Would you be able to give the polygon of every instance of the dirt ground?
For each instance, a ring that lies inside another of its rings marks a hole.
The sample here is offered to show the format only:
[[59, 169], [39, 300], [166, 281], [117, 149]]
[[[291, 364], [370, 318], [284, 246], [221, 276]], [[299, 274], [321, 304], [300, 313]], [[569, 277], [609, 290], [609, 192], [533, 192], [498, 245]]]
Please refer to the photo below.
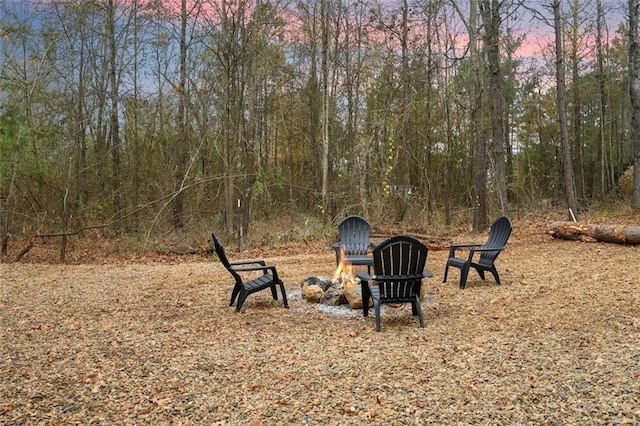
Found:
[[[545, 223], [514, 219], [514, 233], [497, 263], [503, 285], [498, 286], [490, 276], [484, 282], [472, 271], [465, 291], [458, 289], [459, 270], [450, 271], [449, 283], [442, 283], [447, 250], [430, 250], [427, 265], [435, 274], [428, 282], [428, 294], [423, 306], [426, 327], [420, 328], [409, 307], [386, 309], [382, 315], [382, 332], [376, 334], [373, 314], [363, 319], [361, 311], [319, 309], [300, 300], [300, 282], [308, 276], [331, 276], [335, 267], [334, 255], [326, 244], [302, 243], [242, 254], [228, 253], [231, 259], [259, 256], [276, 265], [289, 293], [289, 310], [264, 291], [250, 296], [239, 315], [228, 305], [232, 278], [215, 259], [192, 256], [113, 259], [69, 265], [25, 262], [0, 265], [0, 424], [133, 424], [306, 425], [541, 424], [558, 425], [573, 424], [640, 425], [640, 247], [554, 240], [547, 233]], [[483, 235], [458, 234], [451, 241], [481, 242]]]

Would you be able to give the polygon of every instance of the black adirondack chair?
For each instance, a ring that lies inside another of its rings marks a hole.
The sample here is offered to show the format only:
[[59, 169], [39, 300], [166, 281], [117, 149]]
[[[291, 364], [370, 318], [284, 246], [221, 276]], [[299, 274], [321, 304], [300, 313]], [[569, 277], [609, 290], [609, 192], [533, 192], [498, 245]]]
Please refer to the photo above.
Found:
[[363, 272], [357, 274], [361, 281], [361, 288], [363, 300], [363, 315], [368, 317], [369, 309], [369, 300], [373, 298], [373, 304], [376, 323], [376, 331], [380, 331], [380, 309], [382, 304], [397, 304], [410, 303], [412, 308], [412, 314], [419, 317], [420, 327], [424, 327], [423, 316], [420, 299], [420, 293], [423, 278], [427, 278], [433, 275], [429, 270], [425, 268], [428, 252], [428, 248], [415, 238], [404, 235], [398, 235], [390, 238], [383, 242], [373, 250], [373, 275]]
[[338, 224], [338, 230], [340, 238], [339, 242], [333, 244], [332, 247], [335, 251], [336, 259], [336, 263], [340, 264], [344, 252], [345, 260], [354, 265], [365, 265], [370, 266], [372, 263], [372, 259], [369, 255], [369, 249], [375, 247], [376, 244], [370, 241], [370, 237], [371, 225], [367, 220], [359, 216], [353, 215], [345, 218]]
[[[230, 262], [226, 256], [224, 249], [215, 234], [212, 234], [213, 241], [216, 253], [223, 265], [231, 274], [235, 281], [231, 296], [230, 305], [232, 307], [237, 297], [236, 313], [240, 311], [246, 299], [250, 294], [266, 289], [270, 289], [274, 300], [278, 300], [276, 286], [280, 287], [285, 309], [289, 307], [284, 284], [279, 277], [275, 266], [266, 264], [265, 260], [245, 260]], [[244, 282], [241, 276], [242, 273], [254, 273], [261, 270], [262, 275]]]
[[[460, 290], [465, 288], [468, 275], [470, 268], [474, 268], [478, 273], [481, 279], [485, 280], [485, 271], [492, 273], [497, 283], [500, 284], [500, 279], [495, 264], [496, 259], [504, 249], [512, 231], [512, 222], [508, 217], [502, 216], [495, 221], [491, 226], [486, 244], [455, 244], [450, 247], [449, 257], [445, 269], [443, 282], [447, 281], [449, 266], [461, 269], [460, 278]], [[456, 257], [456, 250], [468, 249], [469, 253], [467, 257]], [[477, 252], [480, 256], [475, 256]]]

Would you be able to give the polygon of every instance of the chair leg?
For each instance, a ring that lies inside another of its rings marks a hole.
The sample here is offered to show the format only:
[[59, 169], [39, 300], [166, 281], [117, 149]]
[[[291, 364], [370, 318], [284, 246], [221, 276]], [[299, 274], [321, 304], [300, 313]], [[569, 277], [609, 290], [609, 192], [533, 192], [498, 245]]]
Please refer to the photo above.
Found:
[[467, 277], [468, 279], [469, 267], [470, 267], [469, 264], [465, 264], [462, 269], [461, 271], [460, 284], [460, 289], [464, 289], [466, 285]]
[[[486, 270], [492, 274], [498, 285], [500, 285], [500, 281], [498, 272], [495, 266], [495, 265], [490, 268]], [[485, 281], [485, 270], [479, 269], [477, 269], [478, 273], [483, 281], [484, 279]]]
[[444, 283], [448, 280], [447, 279], [448, 274], [449, 266], [448, 262], [447, 262], [444, 273], [443, 283]]
[[363, 280], [362, 282], [361, 280], [361, 289], [362, 299], [363, 307], [362, 305], [363, 313], [363, 317], [368, 317], [369, 312], [369, 308], [371, 296], [370, 289], [368, 283], [368, 282]]
[[241, 286], [237, 284], [235, 284], [233, 289], [232, 292], [232, 293], [229, 306], [233, 306], [235, 300], [239, 293], [241, 289]]
[[274, 281], [270, 287], [271, 292], [272, 296], [273, 299], [277, 301], [278, 300], [276, 288], [276, 284]]
[[379, 332], [381, 331], [380, 320], [380, 303], [378, 302], [374, 299], [374, 308], [376, 327], [376, 331]]
[[239, 295], [237, 304], [236, 309], [236, 313], [240, 312], [241, 309], [248, 295], [248, 293], [244, 291], [241, 291]]
[[289, 308], [288, 302], [285, 289], [284, 284], [281, 280], [279, 283], [279, 284], [285, 309], [286, 308]]
[[495, 266], [492, 266], [490, 270], [488, 271], [492, 273], [498, 285], [500, 285], [501, 284], [498, 272]]
[[417, 297], [416, 301], [415, 301], [411, 304], [415, 306], [412, 307], [417, 311], [417, 314], [419, 318], [420, 327], [423, 328], [424, 328], [424, 326], [423, 313], [421, 308], [421, 304], [419, 300], [419, 297]]

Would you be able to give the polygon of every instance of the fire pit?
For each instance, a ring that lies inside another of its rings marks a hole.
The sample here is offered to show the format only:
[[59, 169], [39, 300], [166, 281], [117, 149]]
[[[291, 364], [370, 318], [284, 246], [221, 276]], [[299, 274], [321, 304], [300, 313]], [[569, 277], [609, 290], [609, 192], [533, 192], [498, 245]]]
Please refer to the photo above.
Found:
[[361, 294], [360, 281], [355, 274], [354, 268], [350, 263], [345, 261], [345, 256], [342, 256], [342, 260], [338, 266], [332, 278], [310, 277], [303, 280], [301, 284], [301, 296], [309, 303], [319, 303], [324, 305], [333, 306], [348, 305], [352, 309], [362, 309], [362, 298]]

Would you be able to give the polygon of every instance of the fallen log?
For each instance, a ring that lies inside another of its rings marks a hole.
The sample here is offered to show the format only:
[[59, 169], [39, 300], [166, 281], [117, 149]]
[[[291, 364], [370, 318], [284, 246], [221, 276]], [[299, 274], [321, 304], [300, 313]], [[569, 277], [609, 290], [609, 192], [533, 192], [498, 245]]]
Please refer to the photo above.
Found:
[[597, 225], [574, 222], [556, 222], [551, 225], [550, 230], [550, 235], [554, 238], [587, 242], [602, 242], [631, 245], [635, 245], [640, 244], [640, 226], [626, 225]]
[[26, 254], [34, 247], [35, 241], [37, 237], [37, 235], [32, 235], [27, 244], [16, 256], [12, 262], [16, 263]]

